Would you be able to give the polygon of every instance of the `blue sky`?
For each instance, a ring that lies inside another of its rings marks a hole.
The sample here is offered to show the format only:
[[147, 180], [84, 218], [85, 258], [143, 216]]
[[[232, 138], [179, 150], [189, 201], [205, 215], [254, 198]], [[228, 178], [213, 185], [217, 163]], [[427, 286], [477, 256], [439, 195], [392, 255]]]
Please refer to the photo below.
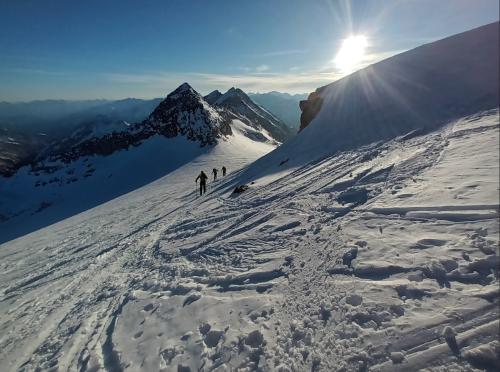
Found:
[[257, 0], [253, 1], [137, 0], [86, 0], [0, 0], [0, 101], [23, 101], [36, 99], [147, 98], [164, 96], [182, 82], [186, 81], [203, 94], [215, 89], [225, 90], [234, 85], [248, 91], [266, 91], [307, 92], [337, 79], [343, 74], [331, 63], [344, 38], [352, 34], [364, 34], [369, 42], [365, 65], [419, 45], [498, 20], [499, 0]]

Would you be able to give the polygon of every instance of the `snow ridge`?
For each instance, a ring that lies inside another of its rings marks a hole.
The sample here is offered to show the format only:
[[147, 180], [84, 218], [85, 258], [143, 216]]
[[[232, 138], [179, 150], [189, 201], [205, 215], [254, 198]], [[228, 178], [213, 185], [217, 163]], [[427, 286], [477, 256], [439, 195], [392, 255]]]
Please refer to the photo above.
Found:
[[268, 132], [271, 137], [278, 141], [283, 142], [290, 138], [292, 134], [291, 130], [280, 120], [263, 108], [252, 101], [250, 97], [240, 89], [233, 87], [221, 96], [214, 102], [214, 106], [222, 108], [228, 111], [233, 118], [240, 120], [257, 129], [263, 129]]

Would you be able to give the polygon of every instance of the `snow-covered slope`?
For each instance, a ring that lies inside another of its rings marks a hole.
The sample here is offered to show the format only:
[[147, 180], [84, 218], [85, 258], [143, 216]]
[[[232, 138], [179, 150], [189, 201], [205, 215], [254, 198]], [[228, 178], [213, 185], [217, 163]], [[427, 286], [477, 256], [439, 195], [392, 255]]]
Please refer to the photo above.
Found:
[[289, 146], [290, 148], [299, 146], [303, 152], [311, 151], [317, 154], [316, 147], [323, 147], [328, 151], [390, 138], [416, 130], [423, 132], [434, 129], [451, 120], [483, 110], [497, 107], [499, 100], [499, 22], [491, 24], [422, 46], [390, 58], [368, 67], [329, 85], [318, 89], [311, 97], [309, 105], [314, 112], [315, 101], [321, 101], [319, 113], [311, 116], [306, 106], [302, 118], [312, 120], [303, 132], [302, 136]]
[[[500, 364], [499, 319], [499, 107], [484, 111], [491, 82], [485, 79], [483, 85], [454, 97], [474, 113], [453, 119], [436, 111], [422, 125], [428, 132], [387, 131], [381, 136], [359, 137], [359, 145], [343, 149], [322, 110], [309, 126], [284, 146], [237, 172], [249, 159], [242, 155], [264, 153], [270, 149], [266, 143], [249, 139], [250, 126], [233, 120], [234, 140], [227, 139], [164, 177], [112, 201], [0, 246], [0, 365], [8, 370], [204, 371], [227, 370], [302, 371], [498, 370]], [[226, 164], [230, 175], [209, 184], [208, 194], [199, 198], [193, 178], [200, 170]], [[495, 59], [495, 51], [477, 35], [473, 39], [494, 54], [475, 52]], [[484, 62], [464, 55], [471, 69]], [[370, 120], [358, 124], [369, 132]], [[247, 189], [240, 193], [232, 192], [244, 183]], [[472, 102], [461, 96], [487, 98]], [[387, 121], [387, 127], [399, 122]]]
[[[4, 369], [115, 370], [152, 371], [237, 369], [279, 371], [393, 370], [498, 368], [498, 207], [499, 122], [497, 110], [463, 118], [431, 134], [386, 142], [344, 152], [302, 166], [270, 183], [259, 180], [238, 196], [232, 194], [233, 187], [241, 181], [242, 173], [234, 171], [245, 146], [266, 146], [235, 133], [242, 142], [228, 142], [153, 183], [103, 205], [49, 227], [0, 246], [0, 362]], [[223, 162], [231, 170], [227, 178], [210, 183], [207, 195], [198, 198], [192, 175]], [[454, 355], [444, 335], [455, 333], [460, 357]]]
[[[212, 147], [225, 141], [234, 142], [231, 127], [231, 121], [209, 104], [187, 84], [183, 84], [164, 99], [145, 121], [134, 124], [123, 122], [113, 125], [101, 125], [79, 128], [65, 140], [49, 147], [35, 164], [23, 167], [13, 176], [8, 178], [0, 177], [0, 242], [6, 241], [95, 206], [146, 184], [168, 173], [189, 162], [199, 155], [212, 151]], [[254, 141], [265, 142], [272, 145], [273, 139], [245, 125], [239, 129], [240, 135], [245, 135]], [[241, 154], [245, 159], [254, 160], [264, 154], [260, 151], [250, 152]], [[263, 146], [269, 149], [273, 146]]]
[[[311, 94], [303, 112], [311, 121], [300, 133], [266, 156], [259, 160], [248, 169], [240, 182], [249, 183], [268, 174], [271, 178], [290, 171], [309, 162], [317, 161], [336, 152], [402, 136], [411, 137], [437, 129], [462, 116], [498, 107], [499, 97], [499, 23], [497, 22], [426, 45], [387, 59], [322, 88]], [[311, 117], [307, 105], [314, 112], [319, 103], [320, 109]]]

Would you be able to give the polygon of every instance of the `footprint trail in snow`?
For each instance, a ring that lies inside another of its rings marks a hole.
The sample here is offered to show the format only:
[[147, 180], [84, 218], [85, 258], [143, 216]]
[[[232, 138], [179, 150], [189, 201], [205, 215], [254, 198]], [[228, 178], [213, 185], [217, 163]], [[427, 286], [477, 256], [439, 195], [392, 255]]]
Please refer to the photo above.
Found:
[[[245, 173], [237, 171], [211, 185], [205, 197], [197, 197], [193, 181], [200, 168], [239, 153], [222, 153], [220, 158], [202, 159], [129, 194], [51, 226], [0, 246], [0, 363], [6, 370], [159, 371], [201, 371], [232, 369], [292, 371], [315, 370], [415, 370], [421, 368], [484, 368], [498, 364], [498, 252], [499, 201], [498, 196], [498, 110], [493, 110], [460, 120], [426, 136], [403, 137], [335, 155], [274, 175], [257, 178], [239, 197], [230, 194]], [[227, 167], [233, 171], [251, 159], [235, 159]], [[458, 346], [460, 357], [449, 348], [450, 331]]]

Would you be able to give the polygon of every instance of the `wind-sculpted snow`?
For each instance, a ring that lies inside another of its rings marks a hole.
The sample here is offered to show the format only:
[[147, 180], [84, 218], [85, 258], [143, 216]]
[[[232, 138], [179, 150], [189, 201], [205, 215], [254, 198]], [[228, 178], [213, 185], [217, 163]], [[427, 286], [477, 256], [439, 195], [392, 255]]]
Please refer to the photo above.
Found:
[[[0, 246], [0, 364], [4, 370], [161, 371], [261, 370], [265, 371], [440, 370], [498, 369], [498, 311], [499, 203], [498, 196], [499, 128], [497, 109], [461, 119], [431, 134], [403, 136], [389, 141], [338, 153], [272, 175], [252, 169], [254, 180], [242, 194], [232, 194], [235, 187], [248, 179], [248, 172], [235, 170], [244, 163], [244, 144], [257, 146], [256, 142], [227, 143], [159, 180], [118, 199], [31, 234]], [[209, 184], [207, 195], [198, 197], [193, 175], [225, 162], [230, 175]]]

